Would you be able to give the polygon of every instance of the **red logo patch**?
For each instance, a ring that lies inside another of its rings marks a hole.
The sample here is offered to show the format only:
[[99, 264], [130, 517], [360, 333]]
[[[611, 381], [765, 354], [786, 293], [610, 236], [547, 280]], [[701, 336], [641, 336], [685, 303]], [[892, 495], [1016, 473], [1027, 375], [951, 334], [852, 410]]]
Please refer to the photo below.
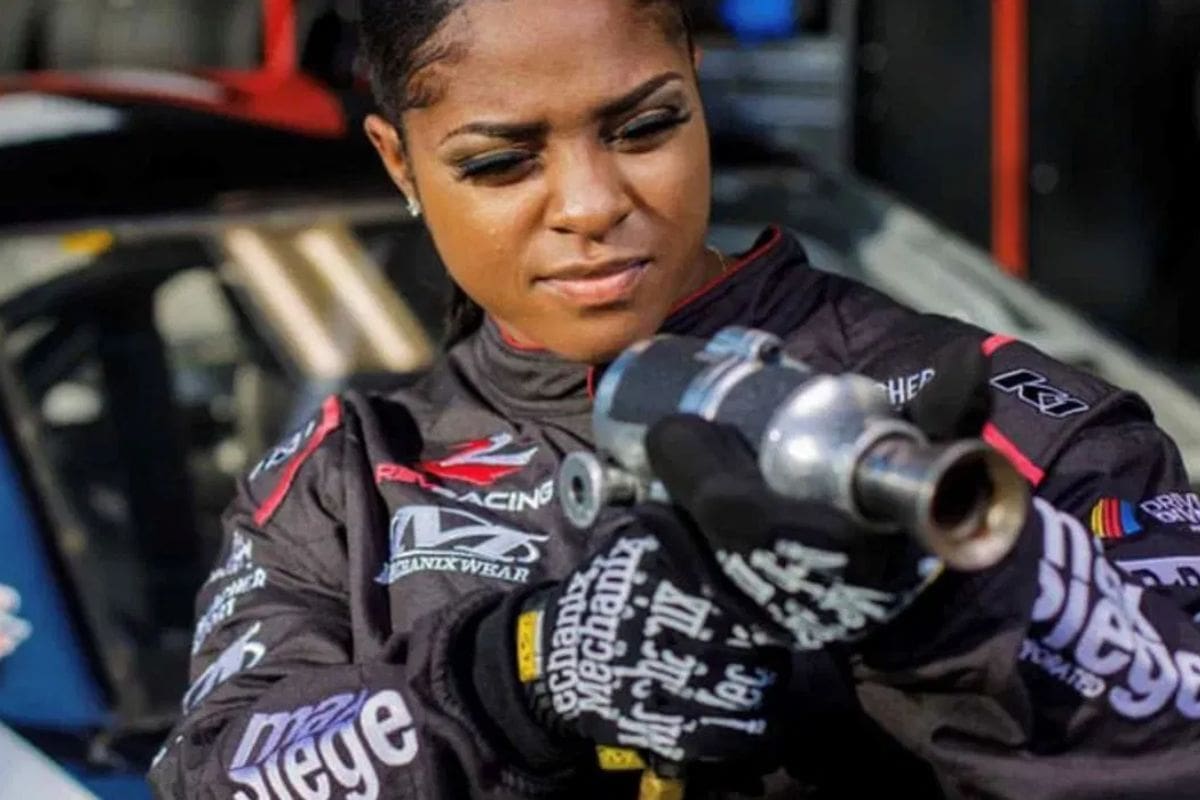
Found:
[[512, 453], [501, 452], [513, 443], [513, 436], [507, 433], [458, 445], [450, 456], [440, 459], [423, 461], [413, 467], [390, 463], [377, 465], [375, 471], [375, 482], [399, 482], [413, 484], [426, 488], [431, 488], [430, 475], [443, 479], [459, 481], [482, 487], [490, 486], [500, 479], [516, 473], [529, 464], [536, 452], [536, 447]]

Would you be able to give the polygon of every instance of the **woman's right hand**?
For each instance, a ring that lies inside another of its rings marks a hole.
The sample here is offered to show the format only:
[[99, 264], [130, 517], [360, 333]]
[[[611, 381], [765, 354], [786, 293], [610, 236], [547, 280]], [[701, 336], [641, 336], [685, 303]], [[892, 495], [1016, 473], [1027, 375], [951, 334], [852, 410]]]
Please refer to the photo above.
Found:
[[738, 604], [713, 595], [712, 585], [723, 582], [715, 561], [692, 526], [666, 505], [648, 504], [633, 510], [632, 519], [606, 546], [558, 584], [527, 599], [516, 621], [518, 675], [535, 715], [547, 730], [605, 745], [630, 748], [678, 763], [762, 761], [779, 726], [772, 718], [786, 685], [789, 656], [783, 648], [754, 646], [749, 618], [739, 615]]

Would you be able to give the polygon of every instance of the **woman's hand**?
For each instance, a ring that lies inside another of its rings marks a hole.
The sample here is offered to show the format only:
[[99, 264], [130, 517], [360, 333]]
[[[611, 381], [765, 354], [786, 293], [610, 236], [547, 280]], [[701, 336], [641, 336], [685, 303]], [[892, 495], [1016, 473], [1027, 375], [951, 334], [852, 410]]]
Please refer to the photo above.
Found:
[[603, 745], [631, 748], [675, 762], [764, 762], [773, 748], [768, 745], [777, 728], [770, 717], [785, 687], [789, 660], [786, 649], [754, 647], [749, 619], [739, 616], [736, 605], [700, 592], [720, 579], [719, 570], [694, 530], [667, 506], [649, 504], [634, 510], [631, 521], [604, 548], [560, 583], [526, 601], [516, 623], [518, 674], [537, 717], [548, 730]]
[[[715, 553], [725, 575], [760, 611], [760, 620], [798, 650], [811, 650], [863, 638], [903, 610], [941, 569], [940, 563], [922, 550], [909, 535], [866, 531], [848, 516], [827, 505], [790, 499], [771, 490], [763, 479], [755, 455], [737, 431], [688, 414], [666, 418], [651, 429], [646, 442], [652, 468], [678, 506], [693, 519]], [[973, 342], [957, 342], [944, 349], [935, 360], [938, 375], [902, 413], [934, 440], [977, 435], [989, 411], [988, 362]]]
[[657, 424], [648, 439], [648, 450], [656, 474], [682, 509], [693, 518], [714, 551], [725, 577], [759, 609], [760, 624], [798, 650], [816, 650], [830, 644], [857, 640], [896, 616], [916, 595], [937, 565], [906, 535], [874, 533], [860, 529], [850, 517], [827, 505], [793, 500], [771, 490], [763, 479], [754, 455], [736, 430], [692, 416], [678, 415]]

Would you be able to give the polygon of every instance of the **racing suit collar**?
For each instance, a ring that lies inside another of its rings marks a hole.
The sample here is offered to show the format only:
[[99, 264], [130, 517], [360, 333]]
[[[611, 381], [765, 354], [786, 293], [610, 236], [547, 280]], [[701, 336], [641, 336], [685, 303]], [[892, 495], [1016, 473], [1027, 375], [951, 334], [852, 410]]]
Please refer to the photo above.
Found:
[[[663, 332], [708, 337], [730, 324], [758, 327], [782, 334], [794, 329], [812, 303], [797, 301], [804, 297], [803, 289], [811, 280], [803, 248], [792, 235], [773, 225], [761, 234], [749, 252], [737, 260], [728, 271], [683, 300], [672, 312], [662, 327]], [[491, 404], [506, 416], [545, 419], [581, 415], [590, 417], [590, 366], [563, 359], [549, 351], [521, 346], [508, 339], [500, 327], [489, 316], [477, 332], [451, 351], [451, 358]]]
[[510, 340], [491, 317], [486, 317], [479, 330], [463, 344], [470, 349], [469, 358], [475, 368], [471, 373], [478, 376], [482, 393], [506, 416], [522, 416], [555, 417], [589, 413], [591, 402], [587, 392], [588, 365], [569, 361], [547, 350], [519, 346]]

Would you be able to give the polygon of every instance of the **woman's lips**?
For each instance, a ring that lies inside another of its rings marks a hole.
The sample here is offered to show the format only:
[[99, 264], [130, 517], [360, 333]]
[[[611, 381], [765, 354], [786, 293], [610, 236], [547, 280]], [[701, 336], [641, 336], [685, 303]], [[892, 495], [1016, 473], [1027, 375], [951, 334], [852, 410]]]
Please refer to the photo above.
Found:
[[546, 288], [572, 303], [584, 306], [599, 306], [612, 304], [627, 300], [631, 297], [641, 278], [650, 264], [648, 260], [630, 261], [623, 267], [589, 276], [570, 278], [545, 278], [538, 281]]

